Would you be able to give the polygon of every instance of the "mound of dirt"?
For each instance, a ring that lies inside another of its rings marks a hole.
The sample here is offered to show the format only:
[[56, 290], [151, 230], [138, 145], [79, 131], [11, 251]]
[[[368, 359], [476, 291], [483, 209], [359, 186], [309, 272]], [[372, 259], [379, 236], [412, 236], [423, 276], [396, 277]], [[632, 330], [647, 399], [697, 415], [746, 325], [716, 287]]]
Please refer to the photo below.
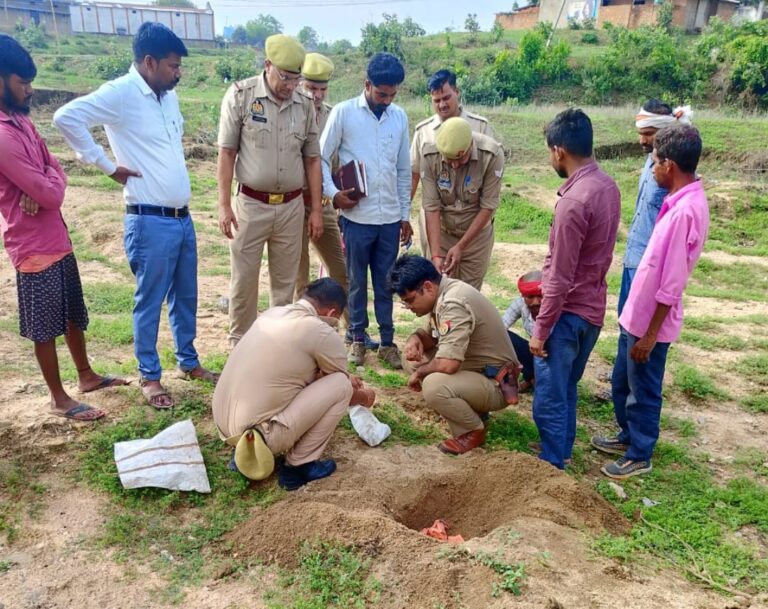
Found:
[[302, 540], [331, 540], [360, 549], [373, 558], [375, 577], [387, 583], [380, 607], [427, 607], [433, 602], [449, 603], [457, 593], [469, 607], [485, 607], [492, 602], [491, 570], [472, 560], [451, 561], [437, 555], [446, 545], [418, 533], [439, 517], [446, 521], [452, 534], [460, 534], [467, 540], [476, 538], [486, 545], [518, 520], [533, 519], [579, 530], [618, 533], [626, 532], [630, 524], [596, 493], [548, 465], [528, 455], [513, 453], [475, 454], [456, 459], [444, 456], [432, 447], [395, 447], [384, 450], [371, 450], [351, 455], [356, 462], [341, 462], [338, 474], [317, 482], [260, 512], [228, 536], [239, 556], [247, 556], [295, 568]]

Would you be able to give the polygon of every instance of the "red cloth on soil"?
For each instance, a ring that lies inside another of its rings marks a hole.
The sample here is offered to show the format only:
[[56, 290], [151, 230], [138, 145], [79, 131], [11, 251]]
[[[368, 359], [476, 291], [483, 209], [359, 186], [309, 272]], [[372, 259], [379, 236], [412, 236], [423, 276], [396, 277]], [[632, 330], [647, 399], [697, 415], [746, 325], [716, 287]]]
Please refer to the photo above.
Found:
[[440, 519], [436, 519], [432, 526], [422, 529], [420, 533], [432, 538], [436, 539], [439, 541], [445, 541], [455, 543], [463, 543], [465, 539], [460, 535], [448, 535], [447, 530], [447, 526], [444, 520]]

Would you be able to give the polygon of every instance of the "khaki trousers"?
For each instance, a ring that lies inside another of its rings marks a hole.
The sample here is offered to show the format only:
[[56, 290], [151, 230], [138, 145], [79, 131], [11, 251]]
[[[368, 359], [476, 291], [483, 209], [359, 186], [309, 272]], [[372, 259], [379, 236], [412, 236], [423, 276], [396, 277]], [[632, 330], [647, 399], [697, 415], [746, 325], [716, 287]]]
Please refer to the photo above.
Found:
[[299, 392], [286, 408], [270, 420], [264, 434], [266, 444], [275, 455], [285, 453], [286, 461], [289, 465], [296, 466], [319, 459], [339, 422], [346, 413], [354, 390], [349, 379], [344, 373], [333, 373], [312, 383]]
[[[324, 205], [323, 210], [323, 233], [320, 239], [310, 242], [319, 256], [329, 276], [340, 284], [347, 293], [348, 283], [345, 258], [341, 244], [341, 235], [339, 229], [336, 210], [330, 205]], [[309, 251], [310, 241], [307, 231], [307, 221], [310, 211], [305, 205], [304, 226], [302, 236], [302, 246], [294, 295], [294, 300], [299, 300], [309, 282], [309, 268], [310, 264]], [[344, 319], [348, 327], [348, 309], [344, 310]]]
[[422, 388], [427, 405], [446, 419], [454, 437], [476, 430], [483, 430], [483, 423], [477, 413], [484, 413], [504, 409], [507, 405], [499, 387], [494, 381], [477, 372], [459, 371], [454, 374], [432, 373], [423, 379]]
[[[493, 223], [489, 223], [477, 236], [470, 245], [462, 254], [462, 258], [458, 269], [452, 273], [451, 277], [465, 282], [480, 291], [489, 266], [494, 243], [494, 232]], [[431, 260], [431, 254], [427, 237], [425, 212], [422, 207], [419, 214], [419, 228], [420, 242], [423, 256]], [[460, 240], [460, 236], [452, 236], [441, 230], [440, 242], [441, 250], [440, 255], [445, 256], [448, 250]]]
[[286, 305], [292, 302], [301, 249], [301, 233], [303, 226], [304, 205], [302, 196], [282, 205], [268, 205], [239, 193], [235, 202], [235, 212], [239, 227], [230, 243], [231, 278], [230, 285], [230, 343], [233, 347], [251, 326], [258, 316], [259, 291], [259, 281], [263, 250], [266, 243], [267, 249], [270, 283], [270, 306]]

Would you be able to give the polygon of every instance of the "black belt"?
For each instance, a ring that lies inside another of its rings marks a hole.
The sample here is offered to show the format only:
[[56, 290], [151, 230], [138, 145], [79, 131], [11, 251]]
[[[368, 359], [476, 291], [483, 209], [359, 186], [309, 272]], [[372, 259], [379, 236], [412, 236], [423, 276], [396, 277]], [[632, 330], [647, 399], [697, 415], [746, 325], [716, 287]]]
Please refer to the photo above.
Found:
[[189, 207], [176, 208], [153, 205], [126, 205], [126, 213], [134, 215], [147, 215], [168, 217], [181, 218], [189, 215]]

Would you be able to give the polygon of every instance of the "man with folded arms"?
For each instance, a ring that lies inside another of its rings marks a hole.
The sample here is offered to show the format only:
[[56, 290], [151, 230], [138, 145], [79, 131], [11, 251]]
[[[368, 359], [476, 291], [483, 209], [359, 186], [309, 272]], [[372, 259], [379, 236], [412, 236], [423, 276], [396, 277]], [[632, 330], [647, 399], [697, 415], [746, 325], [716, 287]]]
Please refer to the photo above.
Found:
[[[134, 349], [138, 361], [142, 392], [149, 404], [158, 409], [169, 409], [175, 402], [160, 383], [162, 369], [156, 347], [162, 303], [167, 298], [170, 326], [174, 341], [179, 376], [216, 382], [217, 376], [202, 367], [195, 348], [197, 299], [197, 257], [195, 229], [189, 212], [190, 186], [182, 144], [183, 120], [174, 88], [181, 78], [181, 62], [187, 51], [182, 41], [165, 25], [147, 22], [138, 29], [133, 42], [134, 62], [128, 74], [103, 85], [95, 92], [74, 100], [55, 112], [54, 122], [81, 161], [95, 165], [124, 187], [126, 206], [124, 245], [130, 267], [136, 279], [133, 319]], [[89, 130], [96, 125], [103, 125], [117, 164], [109, 159], [102, 147], [95, 142]]]
[[335, 327], [346, 305], [347, 297], [342, 287], [331, 278], [321, 278], [310, 283], [299, 301], [290, 305], [270, 308], [258, 318], [231, 352], [213, 396], [213, 417], [222, 438], [233, 446], [247, 430], [254, 430], [253, 441], [264, 442], [274, 455], [285, 454], [284, 462], [278, 464], [278, 482], [285, 490], [294, 490], [311, 481], [329, 476], [336, 470], [336, 463], [331, 459], [319, 459], [349, 404], [373, 405], [374, 395], [357, 377], [350, 377], [347, 371], [345, 346]]
[[499, 202], [504, 164], [504, 154], [501, 145], [488, 136], [473, 132], [469, 122], [463, 118], [455, 117], [446, 120], [438, 132], [435, 143], [424, 143], [421, 149], [422, 204], [426, 219], [426, 231], [433, 263], [440, 271], [453, 278], [459, 279], [480, 290], [489, 265], [494, 242], [493, 218]]
[[529, 347], [534, 358], [535, 384], [532, 414], [541, 438], [540, 458], [562, 470], [571, 458], [576, 434], [577, 386], [604, 322], [607, 287], [605, 277], [611, 263], [620, 214], [620, 192], [614, 181], [603, 172], [592, 157], [593, 133], [590, 118], [581, 110], [569, 109], [560, 113], [546, 126], [545, 135], [552, 166], [561, 178], [567, 178], [559, 190], [549, 238], [549, 249], [543, 270], [542, 300]]
[[[258, 316], [259, 284], [263, 249], [266, 244], [269, 266], [271, 307], [292, 303], [302, 247], [302, 233], [304, 229], [305, 201], [310, 207], [306, 223], [309, 238], [316, 240], [323, 232], [319, 135], [319, 128], [312, 99], [297, 90], [306, 53], [298, 41], [280, 33], [266, 39], [264, 69], [261, 74], [232, 84], [222, 100], [218, 137], [219, 151], [217, 168], [219, 217], [219, 228], [230, 241], [231, 276], [229, 309], [230, 319], [229, 341], [232, 347], [237, 343]], [[238, 193], [232, 206], [232, 178], [238, 181]]]
[[93, 371], [88, 360], [84, 334], [88, 321], [77, 264], [66, 225], [61, 212], [67, 182], [65, 174], [28, 117], [36, 67], [30, 54], [12, 37], [0, 34], [0, 180], [0, 230], [5, 248], [16, 271], [20, 334], [34, 343], [35, 355], [50, 393], [52, 414], [80, 421], [94, 421], [106, 413], [70, 397], [61, 383], [55, 337], [63, 335], [77, 370], [79, 389], [84, 393], [124, 384], [125, 380], [99, 376]]
[[399, 296], [404, 305], [418, 316], [430, 315], [428, 325], [410, 335], [404, 347], [405, 367], [411, 375], [407, 384], [412, 391], [422, 391], [427, 405], [447, 419], [453, 436], [437, 445], [440, 451], [450, 454], [463, 454], [483, 444], [485, 440], [485, 423], [489, 412], [505, 408], [508, 403], [517, 403], [517, 377], [519, 366], [515, 353], [501, 319], [492, 303], [473, 287], [459, 280], [444, 277], [431, 262], [421, 256], [402, 256], [396, 262], [389, 276], [390, 289]]
[[607, 477], [621, 479], [652, 471], [651, 458], [658, 438], [662, 401], [662, 387], [667, 353], [671, 343], [679, 337], [683, 321], [683, 292], [699, 258], [707, 237], [709, 222], [708, 204], [701, 182], [697, 179], [696, 170], [702, 148], [702, 142], [698, 131], [689, 124], [664, 127], [656, 134], [653, 151], [653, 172], [659, 186], [668, 190], [651, 236], [632, 283], [627, 300], [619, 318], [621, 337], [612, 380], [615, 413], [620, 432], [615, 438], [595, 436], [590, 443], [601, 452], [621, 455], [615, 462], [606, 464], [601, 470]]

